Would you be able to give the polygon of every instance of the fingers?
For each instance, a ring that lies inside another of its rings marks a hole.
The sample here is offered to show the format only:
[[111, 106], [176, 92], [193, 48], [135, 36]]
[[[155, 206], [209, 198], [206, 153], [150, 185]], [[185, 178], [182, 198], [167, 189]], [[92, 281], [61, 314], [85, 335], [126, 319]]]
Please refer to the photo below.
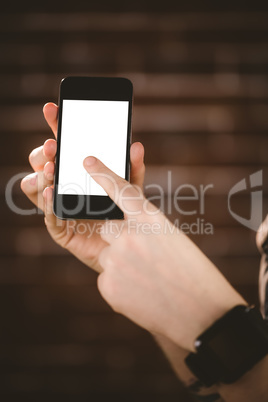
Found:
[[21, 182], [21, 189], [32, 202], [39, 208], [43, 210], [44, 208], [43, 202], [43, 198], [42, 194], [44, 189], [48, 186], [50, 186], [53, 184], [54, 170], [54, 162], [47, 162], [45, 166], [43, 171], [36, 172], [29, 175], [24, 178]]
[[142, 189], [143, 187], [144, 177], [145, 173], [144, 156], [144, 149], [143, 145], [139, 142], [138, 142], [131, 144], [130, 153], [131, 168], [130, 177], [130, 182], [138, 186]]
[[57, 133], [58, 115], [58, 106], [55, 104], [50, 102], [44, 105], [43, 110], [44, 116], [48, 124], [52, 130], [54, 134], [55, 137], [57, 137]]
[[[29, 156], [29, 161], [34, 170], [37, 171], [43, 170], [44, 165], [49, 161], [54, 160], [56, 153], [57, 148], [57, 144], [55, 140], [49, 138], [44, 144], [44, 145], [37, 148], [32, 151]], [[43, 110], [44, 115], [47, 122], [51, 128], [56, 138], [57, 132], [57, 124], [58, 106], [53, 103], [48, 103], [44, 105]]]
[[[26, 176], [21, 182], [21, 189], [32, 202], [40, 209], [44, 210], [44, 205], [43, 192], [45, 188], [53, 184], [54, 168], [54, 161], [57, 149], [57, 142], [53, 139], [48, 139], [43, 145], [33, 150], [29, 156], [29, 161], [35, 173]], [[55, 136], [57, 133], [57, 122], [58, 106], [52, 103], [47, 103], [43, 109], [44, 115]]]
[[44, 210], [44, 203], [42, 194], [45, 187], [52, 185], [53, 181], [54, 164], [52, 162], [48, 162], [53, 165], [46, 166], [46, 172], [36, 172], [29, 175], [24, 178], [21, 182], [21, 189], [26, 195], [36, 206], [42, 210]]
[[44, 156], [50, 161], [53, 161], [55, 158], [57, 150], [57, 144], [56, 140], [52, 139], [49, 139], [45, 141], [43, 148], [43, 152]]
[[29, 156], [29, 161], [34, 171], [42, 171], [44, 167], [45, 164], [50, 161], [53, 161], [55, 157], [57, 148], [57, 144], [55, 140], [51, 139], [48, 139], [44, 144], [44, 145], [37, 148], [32, 151]]
[[91, 176], [106, 192], [110, 197], [121, 209], [126, 215], [136, 215], [140, 214], [142, 210], [142, 206], [144, 199], [141, 191], [139, 187], [131, 184], [113, 172], [108, 168], [103, 163], [93, 156], [88, 156], [84, 161], [84, 167]]
[[53, 162], [49, 161], [49, 163], [48, 161], [44, 167], [44, 175], [47, 181], [52, 183], [54, 179], [55, 164]]

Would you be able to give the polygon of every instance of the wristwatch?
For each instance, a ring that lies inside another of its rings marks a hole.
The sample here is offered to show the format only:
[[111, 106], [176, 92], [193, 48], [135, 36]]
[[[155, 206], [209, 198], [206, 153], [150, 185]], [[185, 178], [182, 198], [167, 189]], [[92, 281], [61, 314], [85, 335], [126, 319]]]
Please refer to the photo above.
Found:
[[219, 382], [226, 383], [233, 383], [249, 370], [268, 353], [268, 332], [267, 323], [262, 317], [258, 309], [254, 306], [238, 305], [229, 311], [196, 339], [195, 343], [196, 353], [191, 353], [186, 357], [185, 362], [193, 373], [204, 385], [209, 386]]

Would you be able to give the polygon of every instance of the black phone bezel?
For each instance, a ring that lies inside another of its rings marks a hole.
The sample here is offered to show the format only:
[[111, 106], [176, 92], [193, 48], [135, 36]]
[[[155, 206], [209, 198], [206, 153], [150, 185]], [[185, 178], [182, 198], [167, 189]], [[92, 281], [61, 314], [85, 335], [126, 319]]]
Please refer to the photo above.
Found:
[[58, 194], [58, 185], [60, 156], [61, 132], [62, 118], [62, 107], [64, 99], [83, 100], [98, 100], [129, 101], [126, 153], [125, 179], [129, 181], [130, 163], [131, 123], [132, 117], [133, 89], [131, 81], [125, 78], [119, 77], [79, 77], [67, 77], [62, 80], [60, 85], [59, 102], [58, 123], [57, 146], [56, 161], [54, 183], [53, 211], [56, 216], [61, 219], [123, 219], [124, 215], [121, 209], [113, 202], [109, 196], [85, 195], [76, 195]]

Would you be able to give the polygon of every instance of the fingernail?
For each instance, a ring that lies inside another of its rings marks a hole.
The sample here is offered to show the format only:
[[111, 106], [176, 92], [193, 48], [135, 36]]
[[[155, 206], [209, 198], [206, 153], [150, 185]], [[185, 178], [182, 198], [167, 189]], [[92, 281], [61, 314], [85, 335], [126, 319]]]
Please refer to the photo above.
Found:
[[96, 161], [96, 158], [92, 156], [88, 156], [90, 157], [87, 157], [84, 161], [85, 166], [89, 167], [93, 165]]

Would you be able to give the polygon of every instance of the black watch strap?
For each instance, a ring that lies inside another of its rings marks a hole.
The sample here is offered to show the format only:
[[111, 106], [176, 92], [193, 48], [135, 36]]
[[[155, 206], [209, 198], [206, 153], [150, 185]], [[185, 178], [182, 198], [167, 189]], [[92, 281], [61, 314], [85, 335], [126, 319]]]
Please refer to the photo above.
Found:
[[196, 353], [191, 353], [186, 357], [185, 362], [195, 376], [207, 386], [210, 386], [218, 382], [229, 383], [233, 383], [265, 356], [268, 352], [268, 337], [267, 324], [256, 307], [252, 307], [240, 305], [235, 307], [218, 320], [195, 340]]

